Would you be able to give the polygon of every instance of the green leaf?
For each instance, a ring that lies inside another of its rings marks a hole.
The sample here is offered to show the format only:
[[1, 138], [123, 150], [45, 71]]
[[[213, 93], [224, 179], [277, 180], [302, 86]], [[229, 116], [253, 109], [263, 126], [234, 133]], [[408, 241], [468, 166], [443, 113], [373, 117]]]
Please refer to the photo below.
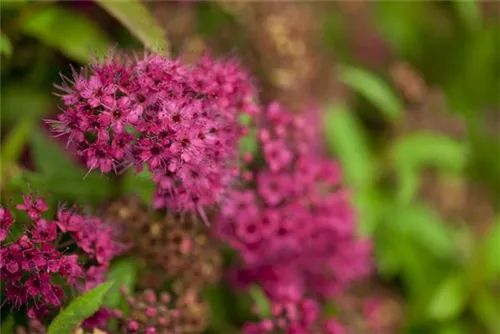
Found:
[[425, 133], [409, 134], [401, 138], [394, 143], [391, 149], [391, 155], [397, 174], [399, 181], [399, 199], [404, 202], [408, 202], [413, 198], [419, 187], [420, 174], [420, 169], [425, 166], [430, 166], [438, 168], [442, 170], [458, 174], [462, 172], [466, 166], [468, 154], [468, 150], [465, 144], [454, 140], [448, 137], [443, 135]]
[[364, 97], [374, 105], [390, 120], [394, 120], [401, 116], [403, 109], [403, 104], [395, 93], [386, 82], [364, 69], [344, 66], [340, 73], [340, 81], [347, 85]]
[[476, 31], [480, 29], [482, 20], [481, 13], [481, 9], [477, 1], [473, 0], [454, 0], [453, 4], [459, 16], [468, 28], [468, 29], [472, 31]]
[[131, 170], [125, 174], [122, 185], [124, 193], [129, 194], [137, 194], [141, 199], [144, 203], [149, 204], [153, 197], [154, 192], [156, 188], [155, 184], [152, 179], [152, 175], [150, 171], [144, 170], [139, 173], [135, 173], [135, 171]]
[[484, 288], [474, 294], [473, 299], [471, 305], [472, 312], [483, 325], [488, 328], [490, 333], [500, 333], [500, 306], [498, 302], [498, 294], [493, 293]]
[[1, 94], [1, 117], [2, 125], [8, 128], [15, 126], [15, 124], [28, 118], [32, 120], [38, 120], [43, 115], [45, 115], [52, 104], [50, 99], [46, 92], [34, 89], [30, 86], [18, 84], [13, 84], [6, 87], [2, 87]]
[[251, 285], [249, 289], [248, 288], [249, 293], [253, 300], [254, 304], [257, 308], [259, 316], [262, 318], [266, 318], [271, 317], [271, 306], [269, 301], [267, 297], [264, 293], [261, 287], [257, 285]]
[[30, 118], [26, 118], [17, 124], [7, 135], [3, 140], [1, 147], [1, 154], [2, 168], [4, 168], [6, 164], [16, 162], [19, 158], [25, 147], [26, 142], [28, 141], [30, 132], [33, 126], [33, 122]]
[[84, 16], [70, 10], [57, 6], [45, 6], [25, 18], [22, 23], [21, 30], [26, 34], [37, 39], [50, 46], [57, 49], [67, 57], [82, 63], [89, 63], [92, 59], [91, 55], [102, 56], [108, 52], [111, 46], [110, 40], [100, 28]]
[[104, 305], [113, 308], [119, 308], [123, 311], [126, 311], [127, 304], [120, 291], [121, 287], [125, 287], [130, 292], [134, 290], [138, 269], [136, 260], [130, 257], [126, 257], [113, 262], [107, 275], [107, 279], [115, 283], [108, 293]]
[[436, 320], [447, 321], [458, 317], [465, 307], [467, 296], [467, 291], [465, 283], [461, 276], [451, 275], [440, 283], [429, 306], [429, 316]]
[[92, 315], [101, 307], [104, 297], [113, 285], [113, 282], [105, 282], [93, 289], [79, 296], [72, 301], [68, 307], [61, 311], [51, 323], [48, 329], [48, 334], [70, 334], [83, 320]]
[[7, 35], [5, 35], [1, 30], [0, 33], [0, 54], [10, 57], [12, 54], [12, 45], [10, 40]]
[[373, 157], [368, 146], [364, 130], [351, 111], [342, 105], [335, 105], [328, 108], [325, 114], [325, 133], [328, 146], [332, 152], [337, 156], [341, 163], [349, 185], [357, 190], [364, 188], [370, 185], [374, 179], [375, 166]]
[[146, 48], [152, 51], [162, 50], [164, 53], [168, 54], [169, 50], [169, 45], [165, 33], [148, 10], [144, 4], [136, 0], [119, 1], [97, 0], [96, 2], [113, 16], [120, 22], [135, 36], [144, 44]]
[[12, 313], [2, 320], [2, 325], [1, 323], [0, 333], [5, 334], [13, 334], [14, 332], [14, 324], [15, 326], [14, 317]]
[[487, 277], [493, 281], [497, 280], [500, 274], [500, 219], [497, 219], [497, 221], [491, 228], [484, 243], [483, 248], [483, 258], [485, 262], [487, 270]]
[[45, 134], [38, 130], [34, 130], [32, 136], [32, 143], [31, 141], [34, 163], [37, 170], [46, 175], [71, 176], [78, 175], [82, 175], [83, 168], [77, 165], [69, 159], [69, 155], [65, 154], [62, 147], [59, 147], [58, 143], [50, 141]]

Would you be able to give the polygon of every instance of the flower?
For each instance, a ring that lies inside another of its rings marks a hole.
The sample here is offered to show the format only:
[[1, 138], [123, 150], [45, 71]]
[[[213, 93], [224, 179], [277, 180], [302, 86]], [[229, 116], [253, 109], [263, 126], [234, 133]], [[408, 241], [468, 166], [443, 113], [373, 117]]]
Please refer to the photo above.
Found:
[[129, 166], [135, 166], [136, 170], [148, 169], [157, 185], [157, 190], [153, 202], [157, 207], [165, 207], [177, 211], [198, 211], [205, 218], [204, 208], [214, 205], [223, 198], [228, 188], [238, 175], [238, 140], [246, 128], [237, 121], [242, 112], [256, 115], [258, 108], [255, 99], [256, 94], [251, 80], [235, 59], [214, 60], [207, 54], [194, 65], [184, 65], [178, 60], [166, 59], [155, 54], [146, 54], [142, 59], [133, 60], [122, 55], [112, 54], [102, 62], [88, 66], [78, 73], [74, 71], [72, 80], [63, 77], [63, 84], [59, 87], [64, 107], [55, 120], [48, 120], [55, 135], [66, 135], [68, 145], [74, 145], [78, 154], [84, 158], [89, 170], [99, 169], [102, 173], [116, 172]]
[[10, 228], [14, 221], [9, 211], [1, 206], [0, 207], [0, 241], [4, 241], [6, 238], [10, 229]]
[[[30, 196], [23, 196], [24, 203], [16, 206], [17, 211], [26, 211], [31, 221], [24, 226], [24, 233], [16, 240], [11, 240], [0, 249], [0, 276], [5, 285], [5, 293], [7, 301], [15, 308], [28, 307], [28, 317], [40, 319], [47, 317], [53, 310], [61, 307], [66, 297], [62, 285], [68, 285], [77, 291], [83, 292], [102, 282], [108, 269], [110, 261], [124, 250], [124, 245], [116, 241], [113, 237], [114, 233], [110, 226], [106, 225], [100, 218], [90, 216], [86, 217], [76, 214], [74, 209], [68, 210], [60, 207], [54, 221], [41, 217], [49, 208], [43, 199]], [[0, 212], [2, 216], [2, 231], [6, 231], [15, 222], [9, 211], [2, 206]], [[69, 248], [65, 245], [76, 244], [76, 247]], [[87, 269], [88, 264], [93, 264]]]

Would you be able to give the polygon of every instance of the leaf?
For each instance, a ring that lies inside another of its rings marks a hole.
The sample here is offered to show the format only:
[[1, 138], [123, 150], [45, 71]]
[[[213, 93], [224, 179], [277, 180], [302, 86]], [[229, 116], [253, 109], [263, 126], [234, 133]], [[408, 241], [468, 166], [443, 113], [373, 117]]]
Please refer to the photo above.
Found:
[[500, 274], [500, 219], [497, 219], [497, 222], [492, 225], [483, 246], [483, 257], [486, 265], [487, 271], [487, 277], [493, 281], [497, 280]]
[[454, 275], [452, 274], [440, 283], [429, 306], [429, 315], [434, 319], [443, 321], [447, 321], [458, 317], [465, 307], [467, 296], [467, 291], [464, 280], [461, 276]]
[[72, 332], [83, 320], [92, 315], [101, 307], [104, 297], [113, 285], [113, 282], [105, 282], [93, 289], [77, 297], [63, 310], [57, 315], [48, 328], [48, 334], [67, 334]]
[[267, 318], [271, 317], [271, 306], [269, 301], [267, 297], [260, 286], [253, 284], [255, 285], [251, 285], [248, 291], [253, 300], [254, 304], [256, 307], [258, 311], [259, 316], [262, 318]]
[[122, 185], [124, 193], [137, 194], [141, 199], [144, 203], [149, 204], [153, 197], [154, 192], [156, 188], [155, 184], [152, 179], [152, 175], [150, 171], [145, 170], [139, 173], [135, 173], [135, 171], [131, 170], [125, 174]]
[[13, 314], [11, 312], [6, 318], [2, 319], [2, 325], [1, 323], [0, 333], [5, 334], [13, 334], [14, 332], [14, 327], [15, 323]]
[[434, 167], [457, 174], [461, 173], [465, 168], [468, 156], [468, 150], [464, 143], [459, 142], [443, 135], [424, 133], [417, 133], [404, 136], [396, 141], [391, 148], [391, 156], [399, 181], [399, 197], [401, 201], [408, 203], [414, 196], [419, 186], [420, 176], [419, 178], [420, 169], [425, 166], [430, 166]]
[[465, 0], [467, 1], [459, 0], [454, 0], [453, 4], [459, 16], [468, 28], [468, 29], [472, 31], [476, 31], [480, 29], [482, 20], [481, 13], [481, 9], [477, 1], [473, 0]]
[[41, 41], [50, 46], [57, 49], [67, 57], [81, 63], [89, 63], [92, 59], [91, 55], [102, 56], [108, 52], [111, 46], [110, 40], [100, 28], [84, 16], [70, 10], [57, 6], [45, 6], [25, 18], [21, 25], [22, 32]]
[[169, 45], [165, 33], [148, 10], [146, 6], [139, 1], [135, 0], [120, 1], [98, 0], [96, 2], [120, 22], [135, 36], [144, 44], [146, 48], [154, 52], [160, 50], [167, 54], [169, 53]]
[[58, 147], [58, 143], [50, 141], [40, 130], [34, 130], [32, 136], [32, 143], [31, 141], [34, 164], [37, 170], [46, 175], [57, 175], [60, 177], [67, 176], [82, 175], [83, 168], [82, 168], [70, 160], [68, 155], [63, 151], [61, 147]]
[[496, 333], [500, 332], [500, 306], [498, 302], [498, 295], [487, 290], [488, 289], [483, 288], [474, 294], [473, 299], [471, 305], [471, 309], [473, 313], [482, 324], [487, 328], [488, 328], [490, 333]]
[[394, 120], [401, 116], [403, 109], [403, 104], [387, 83], [373, 74], [363, 69], [345, 66], [340, 70], [340, 81], [347, 85], [364, 97], [374, 105], [390, 120]]
[[12, 45], [10, 40], [7, 35], [0, 31], [0, 54], [10, 57], [12, 54]]
[[6, 87], [2, 87], [1, 94], [1, 117], [2, 125], [4, 125], [8, 128], [13, 127], [18, 122], [28, 118], [32, 120], [38, 120], [41, 116], [46, 114], [49, 108], [52, 106], [51, 101], [46, 92], [42, 92], [24, 84], [13, 84]]
[[129, 292], [134, 290], [137, 274], [137, 263], [135, 259], [130, 257], [125, 258], [113, 262], [107, 275], [107, 279], [115, 283], [108, 293], [104, 305], [113, 308], [119, 308], [124, 312], [127, 304], [119, 290], [124, 286]]
[[16, 162], [19, 158], [22, 153], [26, 143], [28, 141], [30, 132], [32, 129], [33, 122], [30, 118], [26, 118], [18, 123], [16, 125], [7, 135], [3, 140], [1, 147], [1, 154], [2, 168], [4, 168], [7, 164]]
[[350, 186], [358, 190], [371, 184], [374, 178], [375, 167], [373, 163], [374, 160], [369, 149], [363, 128], [351, 111], [342, 105], [335, 105], [328, 108], [325, 114], [325, 133], [328, 146], [332, 152], [336, 154], [341, 163], [347, 180]]

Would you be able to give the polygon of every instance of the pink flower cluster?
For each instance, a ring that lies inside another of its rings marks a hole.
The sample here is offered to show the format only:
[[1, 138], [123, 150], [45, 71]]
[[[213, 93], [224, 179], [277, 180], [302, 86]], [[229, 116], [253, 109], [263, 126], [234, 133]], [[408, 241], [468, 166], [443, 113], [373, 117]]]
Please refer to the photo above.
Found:
[[24, 233], [15, 241], [10, 230], [14, 220], [11, 214], [7, 208], [0, 206], [0, 233], [2, 245], [0, 252], [0, 276], [5, 285], [6, 298], [16, 309], [25, 306], [29, 307], [28, 315], [33, 318], [42, 318], [50, 312], [50, 307], [59, 308], [64, 300], [65, 294], [61, 286], [60, 280], [53, 280], [57, 276], [61, 277], [67, 285], [79, 291], [85, 291], [92, 288], [103, 281], [107, 272], [111, 259], [124, 250], [124, 245], [115, 242], [112, 229], [98, 218], [93, 216], [87, 217], [77, 214], [72, 210], [58, 209], [56, 220], [47, 220], [42, 216], [49, 208], [43, 199], [30, 196], [23, 196], [24, 203], [16, 206], [17, 211], [25, 211], [29, 217], [30, 223], [24, 225]]
[[245, 283], [259, 283], [273, 301], [296, 304], [306, 296], [330, 297], [339, 292], [354, 280], [368, 274], [370, 270], [370, 242], [355, 237], [355, 216], [350, 201], [349, 192], [342, 188], [340, 167], [335, 161], [323, 158], [315, 146], [318, 129], [307, 121], [306, 116], [295, 116], [283, 110], [276, 102], [269, 106], [260, 126], [259, 139], [267, 167], [255, 171], [252, 175], [256, 189], [232, 190], [223, 205], [217, 224], [217, 235], [239, 252], [243, 262], [243, 268], [238, 276]]
[[111, 55], [105, 61], [86, 68], [79, 73], [73, 72], [73, 80], [66, 78], [61, 88], [64, 107], [56, 120], [50, 120], [54, 132], [59, 135], [68, 135], [68, 144], [75, 145], [77, 153], [84, 158], [89, 169], [98, 169], [105, 173], [119, 170], [132, 165], [140, 172], [146, 165], [158, 187], [153, 201], [156, 207], [167, 207], [174, 210], [199, 210], [214, 203], [222, 197], [229, 183], [238, 175], [237, 150], [238, 139], [247, 130], [237, 122], [241, 113], [256, 114], [259, 106], [255, 103], [255, 90], [249, 77], [234, 59], [215, 60], [207, 55], [191, 66], [184, 65], [178, 60], [170, 60], [151, 53], [139, 60], [121, 56]]

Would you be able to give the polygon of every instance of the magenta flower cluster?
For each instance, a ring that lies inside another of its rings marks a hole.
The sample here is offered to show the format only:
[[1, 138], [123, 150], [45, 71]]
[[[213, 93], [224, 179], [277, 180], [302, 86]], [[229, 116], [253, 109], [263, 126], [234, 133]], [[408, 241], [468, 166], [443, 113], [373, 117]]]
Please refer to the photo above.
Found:
[[340, 166], [333, 160], [324, 158], [314, 145], [318, 130], [313, 123], [308, 122], [306, 116], [294, 116], [275, 103], [269, 105], [260, 125], [259, 138], [266, 166], [252, 173], [255, 189], [232, 190], [221, 208], [221, 214], [217, 223], [217, 235], [240, 253], [244, 266], [237, 277], [245, 283], [255, 282], [261, 285], [272, 301], [296, 304], [308, 296], [327, 298], [338, 293], [354, 280], [367, 275], [370, 270], [370, 242], [355, 237], [355, 214], [350, 202], [349, 192], [343, 188]]
[[171, 60], [152, 54], [135, 61], [125, 56], [110, 55], [105, 61], [86, 68], [79, 73], [74, 72], [72, 80], [64, 77], [65, 83], [60, 88], [64, 107], [56, 120], [50, 120], [54, 133], [67, 136], [69, 144], [75, 145], [77, 153], [84, 158], [89, 169], [98, 169], [104, 173], [121, 170], [134, 165], [139, 172], [145, 167], [152, 173], [157, 186], [154, 203], [157, 208], [166, 207], [176, 211], [199, 210], [216, 203], [238, 173], [238, 138], [247, 131], [238, 121], [241, 113], [256, 114], [259, 106], [255, 103], [255, 90], [249, 77], [234, 59], [215, 60], [207, 55], [191, 66], [183, 64], [178, 60]]
[[61, 285], [61, 280], [55, 280], [56, 276], [62, 277], [65, 286], [69, 286], [78, 291], [85, 291], [104, 281], [111, 260], [124, 250], [124, 245], [117, 242], [112, 229], [97, 217], [80, 215], [71, 210], [59, 208], [56, 220], [47, 220], [42, 216], [49, 208], [43, 199], [30, 196], [23, 196], [24, 203], [16, 206], [19, 215], [23, 211], [27, 213], [30, 222], [19, 228], [23, 233], [19, 238], [15, 239], [11, 230], [14, 219], [11, 213], [7, 208], [0, 206], [0, 233], [2, 244], [0, 252], [0, 276], [5, 285], [6, 300], [16, 308], [29, 307], [28, 314], [31, 318], [44, 318], [53, 308], [57, 309], [62, 305], [65, 295]]

